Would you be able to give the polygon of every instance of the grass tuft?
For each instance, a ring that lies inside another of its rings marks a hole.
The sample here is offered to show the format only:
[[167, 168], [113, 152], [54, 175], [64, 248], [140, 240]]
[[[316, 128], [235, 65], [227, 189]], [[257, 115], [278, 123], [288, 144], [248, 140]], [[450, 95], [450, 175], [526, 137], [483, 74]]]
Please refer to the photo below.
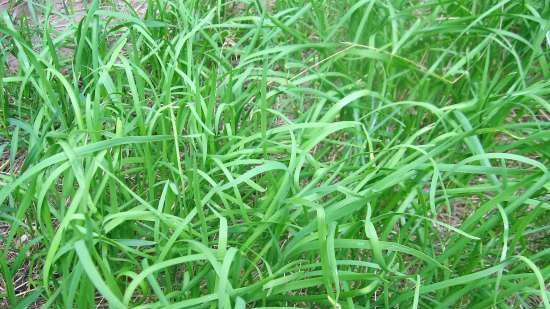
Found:
[[545, 1], [386, 1], [382, 0], [294, 1], [172, 1], [94, 1], [61, 6], [55, 1], [26, 1], [1, 12], [0, 26], [0, 306], [8, 308], [350, 308], [550, 308], [547, 288], [549, 279], [550, 141], [549, 7]]

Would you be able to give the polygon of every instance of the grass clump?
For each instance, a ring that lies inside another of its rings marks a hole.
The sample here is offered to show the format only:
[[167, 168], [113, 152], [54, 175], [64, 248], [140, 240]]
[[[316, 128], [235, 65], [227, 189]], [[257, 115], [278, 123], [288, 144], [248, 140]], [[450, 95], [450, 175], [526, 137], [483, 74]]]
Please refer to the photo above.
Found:
[[[3, 12], [0, 27], [0, 122], [1, 138], [0, 215], [2, 227], [0, 266], [2, 304], [14, 309], [30, 306], [48, 308], [232, 308], [550, 308], [546, 288], [550, 272], [548, 241], [550, 122], [548, 54], [549, 7], [542, 1], [289, 1], [162, 1], [149, 1], [141, 13], [122, 2], [91, 1], [76, 20], [70, 8], [59, 10], [49, 2], [28, 2], [29, 14], [16, 17]], [[53, 27], [54, 20], [69, 21], [66, 27]]]

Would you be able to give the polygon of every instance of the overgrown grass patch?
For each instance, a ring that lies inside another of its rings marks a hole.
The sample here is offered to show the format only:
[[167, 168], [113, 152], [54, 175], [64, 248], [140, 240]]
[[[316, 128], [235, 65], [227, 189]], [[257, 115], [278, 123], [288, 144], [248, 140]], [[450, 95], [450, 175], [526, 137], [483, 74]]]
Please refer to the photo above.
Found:
[[[48, 1], [28, 1], [26, 14], [2, 13], [0, 24], [0, 282], [1, 307], [16, 308], [318, 308], [550, 308], [548, 297], [549, 260], [550, 152], [549, 9], [545, 1], [289, 1], [158, 1], [149, 1], [138, 9], [118, 1], [90, 1], [76, 18], [72, 9], [60, 9]], [[68, 21], [66, 26], [56, 27], [57, 20]]]

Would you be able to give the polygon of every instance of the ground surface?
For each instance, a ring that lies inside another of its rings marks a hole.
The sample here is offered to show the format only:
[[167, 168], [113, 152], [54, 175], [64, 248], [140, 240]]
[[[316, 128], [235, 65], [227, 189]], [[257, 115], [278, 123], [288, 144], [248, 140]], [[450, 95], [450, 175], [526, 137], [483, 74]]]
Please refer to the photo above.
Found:
[[357, 308], [549, 308], [550, 249], [550, 105], [549, 52], [550, 8], [542, 1], [277, 1], [149, 1], [1, 2], [0, 26], [0, 306], [7, 308]]

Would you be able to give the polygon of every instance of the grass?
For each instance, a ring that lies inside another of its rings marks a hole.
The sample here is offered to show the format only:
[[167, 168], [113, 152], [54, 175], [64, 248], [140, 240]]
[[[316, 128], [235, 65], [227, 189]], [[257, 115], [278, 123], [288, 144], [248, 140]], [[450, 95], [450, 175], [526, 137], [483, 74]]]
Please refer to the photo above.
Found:
[[59, 30], [42, 20], [72, 20], [70, 7], [60, 11], [49, 2], [29, 1], [30, 13], [16, 18], [3, 11], [0, 24], [0, 144], [1, 296], [5, 307], [80, 308], [419, 308], [550, 308], [548, 288], [550, 273], [550, 171], [549, 5], [547, 1], [350, 1], [194, 1], [149, 0], [143, 17], [128, 6], [114, 10], [115, 3], [90, 1], [81, 20]]

